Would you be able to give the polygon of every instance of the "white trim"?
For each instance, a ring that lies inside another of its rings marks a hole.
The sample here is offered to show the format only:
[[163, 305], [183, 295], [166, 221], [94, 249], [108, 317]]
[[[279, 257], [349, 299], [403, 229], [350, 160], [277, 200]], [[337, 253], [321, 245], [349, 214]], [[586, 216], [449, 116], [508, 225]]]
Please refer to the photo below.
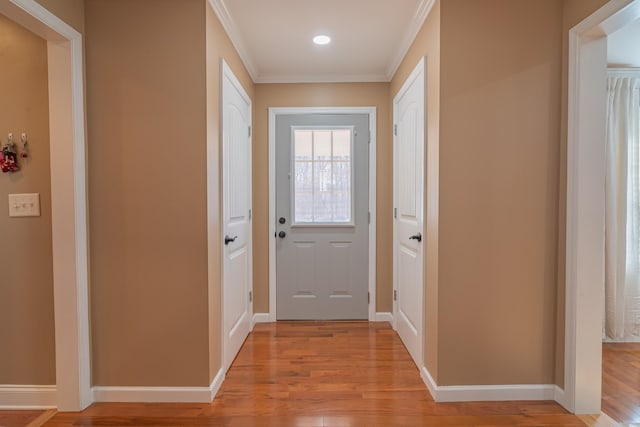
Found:
[[209, 386], [209, 402], [214, 400], [224, 381], [226, 374], [224, 370], [221, 367]]
[[225, 0], [208, 0], [209, 5], [210, 5], [220, 21], [230, 40], [244, 65], [252, 80], [252, 81], [256, 82], [256, 78], [258, 74], [255, 66], [247, 52], [244, 41], [233, 20], [224, 1]]
[[371, 141], [369, 147], [369, 211], [371, 215], [371, 222], [369, 228], [369, 254], [368, 289], [370, 297], [368, 316], [368, 321], [374, 321], [376, 316], [376, 222], [376, 186], [377, 118], [376, 107], [270, 107], [269, 112], [269, 233], [269, 317], [271, 322], [276, 322], [276, 244], [274, 236], [276, 231], [276, 203], [275, 192], [276, 188], [275, 167], [275, 143], [276, 139], [275, 130], [276, 116], [281, 115], [306, 114], [369, 114], [369, 129]]
[[0, 3], [0, 12], [47, 40], [48, 56], [51, 186], [54, 306], [56, 355], [57, 401], [60, 410], [74, 411], [83, 409], [93, 402], [90, 384], [90, 352], [88, 298], [88, 261], [85, 130], [82, 35], [34, 0], [9, 0]]
[[434, 400], [437, 402], [469, 402], [492, 401], [540, 401], [553, 400], [556, 395], [557, 386], [553, 385], [519, 385], [455, 386], [438, 386], [429, 372], [424, 366], [421, 371], [421, 376]]
[[56, 385], [0, 385], [0, 410], [22, 410], [47, 409], [56, 407]]
[[128, 387], [106, 386], [98, 386], [93, 388], [95, 402], [128, 402], [151, 403], [206, 403], [211, 402], [210, 396], [212, 392], [208, 387]]
[[386, 74], [368, 74], [364, 75], [360, 74], [345, 74], [327, 75], [320, 74], [316, 75], [263, 75], [256, 78], [254, 82], [258, 84], [281, 83], [348, 83], [357, 82], [361, 83], [368, 82], [389, 82], [390, 80]]
[[271, 323], [270, 313], [254, 313], [253, 318], [252, 320], [254, 325], [256, 324], [263, 323]]
[[375, 322], [388, 322], [392, 324], [393, 324], [393, 314], [389, 312], [377, 312], [375, 315]]
[[576, 414], [599, 413], [601, 404], [601, 324], [603, 312], [604, 252], [605, 127], [606, 105], [605, 85], [607, 69], [606, 50], [606, 37], [636, 19], [640, 18], [640, 0], [612, 0], [569, 31], [569, 44], [567, 176], [566, 271], [565, 346], [565, 361], [564, 396], [558, 393], [559, 403]]
[[428, 369], [424, 365], [420, 370], [421, 378], [427, 387], [433, 399], [437, 402], [437, 394], [438, 388], [437, 384], [430, 373]]
[[396, 50], [398, 52], [387, 71], [386, 75], [387, 81], [391, 81], [396, 72], [409, 50], [422, 27], [426, 19], [432, 10], [436, 0], [422, 0], [422, 1], [412, 22], [408, 27], [405, 36], [403, 40]]
[[209, 403], [213, 401], [221, 386], [225, 378], [225, 371], [221, 368], [216, 375], [208, 387], [143, 387], [97, 386], [93, 388], [95, 402], [123, 402], [146, 403]]
[[566, 408], [568, 407], [566, 394], [564, 389], [561, 388], [557, 386], [555, 386], [554, 396], [553, 400], [559, 404]]
[[640, 68], [608, 68], [607, 71], [607, 76], [624, 77], [636, 77], [634, 78], [640, 77]]

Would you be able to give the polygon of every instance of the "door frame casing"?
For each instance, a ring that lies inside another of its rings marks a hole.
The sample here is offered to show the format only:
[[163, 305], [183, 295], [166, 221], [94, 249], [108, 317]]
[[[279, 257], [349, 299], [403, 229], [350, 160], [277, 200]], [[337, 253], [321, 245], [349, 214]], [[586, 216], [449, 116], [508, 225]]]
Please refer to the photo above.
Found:
[[[424, 87], [422, 111], [424, 115], [423, 122], [422, 142], [423, 146], [422, 189], [422, 228], [420, 231], [423, 236], [422, 255], [422, 275], [421, 279], [422, 289], [422, 294], [420, 299], [421, 311], [421, 316], [419, 324], [420, 328], [418, 335], [420, 338], [420, 362], [418, 368], [421, 372], [424, 365], [425, 343], [425, 336], [424, 332], [425, 328], [425, 307], [424, 300], [425, 290], [424, 286], [425, 280], [425, 258], [428, 240], [425, 230], [426, 170], [427, 165], [425, 161], [425, 156], [427, 147], [426, 140], [427, 136], [426, 129], [426, 103], [427, 99], [426, 94], [427, 85], [426, 66], [426, 58], [422, 57], [411, 73], [406, 79], [401, 87], [393, 98], [392, 112], [394, 132], [393, 137], [393, 203], [394, 209], [397, 208], [398, 195], [396, 191], [398, 175], [397, 177], [398, 169], [397, 136], [395, 133], [395, 127], [397, 123], [397, 113], [396, 106], [401, 96], [407, 92], [413, 82], [422, 75]], [[397, 235], [397, 218], [394, 217], [393, 226], [393, 275], [392, 284], [394, 293], [398, 290], [397, 275], [397, 243], [396, 239]], [[397, 331], [397, 317], [398, 302], [394, 298], [393, 303], [393, 328]]]
[[[56, 372], [55, 398], [58, 409], [62, 411], [79, 411], [90, 405], [94, 401], [91, 386], [91, 371], [89, 325], [89, 295], [88, 291], [89, 273], [88, 254], [86, 156], [83, 65], [83, 35], [34, 0], [2, 0], [0, 4], [0, 13], [46, 40], [48, 61], [50, 146], [53, 270]], [[44, 397], [41, 407], [51, 406], [48, 398]]]
[[556, 400], [572, 412], [579, 414], [601, 413], [602, 336], [604, 269], [604, 242], [606, 98], [607, 36], [640, 17], [640, 0], [612, 0], [569, 31], [569, 41], [567, 176], [565, 347], [565, 362], [564, 391], [558, 393]]
[[276, 176], [275, 172], [276, 152], [276, 135], [275, 128], [277, 116], [286, 115], [333, 114], [337, 115], [356, 114], [367, 114], [369, 118], [369, 130], [370, 134], [369, 155], [369, 209], [370, 215], [368, 253], [368, 291], [370, 297], [368, 311], [368, 321], [376, 321], [376, 201], [376, 131], [377, 127], [376, 107], [269, 107], [269, 114], [269, 311], [268, 316], [270, 322], [276, 322], [276, 292], [277, 288], [276, 275], [276, 241], [274, 237], [276, 230]]

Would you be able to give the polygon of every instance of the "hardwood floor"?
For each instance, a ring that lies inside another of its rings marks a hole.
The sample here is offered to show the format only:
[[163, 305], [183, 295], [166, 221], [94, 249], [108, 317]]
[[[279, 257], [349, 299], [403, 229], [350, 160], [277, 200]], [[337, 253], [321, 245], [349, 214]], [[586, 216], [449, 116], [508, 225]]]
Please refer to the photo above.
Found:
[[81, 413], [59, 413], [44, 425], [51, 427], [89, 426], [160, 426], [167, 427], [188, 426], [251, 427], [382, 426], [404, 427], [427, 426], [585, 426], [580, 420], [552, 402], [435, 403], [427, 391], [413, 362], [394, 331], [385, 323], [349, 322], [285, 322], [256, 325], [230, 370], [217, 398], [210, 404], [95, 404]]
[[618, 422], [626, 424], [635, 424], [640, 423], [640, 343], [626, 343], [622, 344], [603, 344], [603, 378], [602, 401], [602, 411]]
[[38, 418], [45, 411], [39, 410], [34, 411], [0, 411], [0, 427], [24, 427], [28, 425]]

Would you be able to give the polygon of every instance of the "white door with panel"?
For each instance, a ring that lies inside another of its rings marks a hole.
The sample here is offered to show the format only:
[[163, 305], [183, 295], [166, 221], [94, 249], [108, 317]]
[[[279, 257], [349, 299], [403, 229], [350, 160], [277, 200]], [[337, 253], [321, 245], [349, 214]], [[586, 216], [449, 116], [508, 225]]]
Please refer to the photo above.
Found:
[[329, 320], [368, 319], [368, 282], [369, 190], [369, 116], [365, 114], [296, 114], [277, 116], [276, 123], [276, 259], [277, 296], [276, 315], [278, 320]]
[[222, 181], [223, 203], [223, 239], [222, 243], [223, 261], [223, 288], [222, 292], [223, 332], [223, 363], [225, 370], [230, 366], [250, 331], [252, 311], [251, 297], [252, 279], [251, 187], [251, 100], [226, 64], [223, 64], [222, 81], [222, 143], [223, 175]]
[[423, 366], [422, 354], [423, 330], [423, 265], [424, 261], [423, 244], [423, 205], [425, 126], [425, 80], [423, 62], [421, 62], [394, 99], [394, 318], [396, 330], [418, 367]]

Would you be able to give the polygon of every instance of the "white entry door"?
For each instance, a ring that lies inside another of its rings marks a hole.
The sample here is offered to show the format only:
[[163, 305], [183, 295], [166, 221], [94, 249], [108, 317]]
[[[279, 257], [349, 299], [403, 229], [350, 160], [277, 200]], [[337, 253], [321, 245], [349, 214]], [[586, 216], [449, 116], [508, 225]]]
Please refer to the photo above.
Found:
[[278, 115], [276, 121], [276, 234], [277, 320], [368, 319], [368, 276], [369, 194], [368, 172], [369, 164], [369, 114], [299, 114], [295, 115]]
[[223, 186], [223, 233], [222, 237], [223, 269], [222, 311], [223, 315], [223, 368], [228, 369], [250, 331], [252, 311], [250, 292], [252, 288], [252, 248], [251, 215], [251, 101], [246, 93], [227, 65], [223, 62], [222, 89]]
[[394, 278], [394, 310], [395, 328], [418, 367], [423, 366], [422, 354], [423, 330], [423, 246], [423, 210], [425, 123], [425, 86], [424, 65], [421, 61], [394, 99]]

